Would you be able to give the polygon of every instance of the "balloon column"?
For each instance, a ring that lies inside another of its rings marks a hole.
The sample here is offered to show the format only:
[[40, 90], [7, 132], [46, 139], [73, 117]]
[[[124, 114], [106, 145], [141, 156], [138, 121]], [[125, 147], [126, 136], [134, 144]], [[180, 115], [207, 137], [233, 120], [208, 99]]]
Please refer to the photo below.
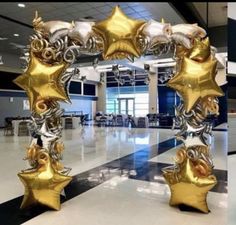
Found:
[[205, 122], [207, 115], [212, 114], [219, 115], [218, 97], [223, 95], [222, 91], [215, 81], [217, 61], [211, 51], [210, 43], [208, 38], [200, 39], [195, 37], [191, 48], [176, 52], [175, 57], [179, 60], [180, 64], [176, 73], [168, 82], [168, 86], [176, 90], [182, 98], [180, 105], [176, 107], [176, 117], [175, 124], [180, 126], [180, 131], [176, 135], [177, 139], [183, 141], [184, 146], [177, 150], [175, 161], [176, 165], [171, 168], [167, 168], [163, 170], [165, 178], [171, 189], [171, 194], [170, 205], [178, 205], [183, 204], [194, 208], [205, 213], [209, 212], [206, 200], [208, 191], [214, 187], [217, 182], [216, 177], [212, 175], [213, 163], [210, 157], [209, 150], [207, 143], [207, 134], [211, 134], [212, 126]]
[[163, 20], [159, 22], [154, 20], [147, 21], [141, 20], [135, 20], [126, 16], [121, 10], [119, 6], [116, 6], [109, 17], [102, 21], [74, 21], [70, 22], [58, 21], [44, 22], [37, 12], [33, 21], [34, 33], [30, 38], [28, 66], [23, 74], [16, 78], [14, 82], [26, 91], [29, 98], [32, 115], [31, 130], [32, 140], [27, 152], [26, 158], [32, 167], [17, 174], [25, 187], [25, 193], [21, 208], [29, 207], [35, 204], [41, 204], [57, 210], [60, 210], [60, 194], [63, 189], [72, 179], [69, 175], [70, 168], [64, 167], [60, 162], [64, 148], [61, 138], [62, 128], [61, 117], [63, 113], [59, 106], [58, 101], [70, 102], [68, 91], [68, 86], [73, 73], [66, 73], [67, 68], [76, 61], [77, 57], [83, 54], [90, 55], [102, 54], [105, 60], [126, 59], [132, 61], [142, 55], [150, 53], [156, 56], [174, 51], [174, 56], [177, 63], [176, 73], [168, 83], [170, 87], [175, 89], [182, 98], [181, 104], [176, 107], [176, 116], [175, 124], [180, 126], [181, 130], [176, 137], [184, 142], [184, 146], [177, 150], [176, 163], [174, 167], [163, 169], [164, 176], [171, 189], [171, 205], [185, 204], [196, 208], [204, 212], [208, 212], [206, 201], [207, 192], [215, 185], [216, 179], [212, 174], [213, 164], [209, 156], [209, 151], [204, 134], [210, 134], [211, 126], [204, 123], [204, 119], [210, 113], [218, 114], [218, 106], [217, 97], [223, 94], [215, 81], [216, 71], [216, 60], [205, 31], [196, 24], [181, 24], [173, 26]]

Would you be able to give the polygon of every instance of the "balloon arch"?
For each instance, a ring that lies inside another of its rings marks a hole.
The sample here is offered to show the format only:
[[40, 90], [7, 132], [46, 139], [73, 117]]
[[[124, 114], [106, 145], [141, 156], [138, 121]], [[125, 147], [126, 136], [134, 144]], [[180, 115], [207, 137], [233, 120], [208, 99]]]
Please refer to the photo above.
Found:
[[210, 146], [207, 142], [208, 136], [212, 131], [212, 126], [205, 122], [207, 115], [212, 114], [218, 115], [219, 110], [217, 97], [222, 96], [223, 92], [215, 81], [217, 61], [215, 57], [215, 49], [211, 47], [205, 31], [196, 24], [180, 24], [172, 26], [168, 23], [151, 20], [147, 22], [142, 20], [135, 20], [128, 17], [121, 11], [120, 7], [116, 6], [108, 18], [99, 22], [78, 21], [69, 23], [61, 21], [54, 21], [44, 22], [37, 12], [33, 21], [35, 34], [30, 37], [29, 60], [25, 72], [14, 80], [16, 84], [25, 90], [29, 98], [32, 121], [30, 125], [32, 137], [31, 143], [28, 149], [26, 158], [29, 162], [30, 168], [17, 174], [25, 187], [25, 193], [21, 208], [25, 208], [37, 204], [45, 205], [56, 210], [60, 210], [60, 193], [73, 178], [68, 175], [71, 170], [60, 163], [64, 146], [61, 140], [62, 134], [61, 118], [63, 111], [59, 106], [58, 101], [70, 102], [67, 88], [73, 73], [67, 73], [66, 69], [75, 61], [76, 57], [81, 54], [94, 55], [102, 53], [104, 60], [127, 59], [132, 60], [150, 52], [156, 56], [174, 50], [174, 58], [176, 62], [175, 73], [166, 85], [177, 91], [181, 98], [181, 103], [175, 107], [176, 115], [174, 124], [181, 129], [176, 135], [177, 139], [183, 142], [182, 146], [177, 150], [174, 165], [163, 169], [163, 175], [170, 188], [171, 194], [170, 205], [187, 205], [205, 213], [209, 212], [206, 199], [208, 191], [212, 189], [217, 183], [216, 177], [212, 174], [213, 164], [209, 152]]

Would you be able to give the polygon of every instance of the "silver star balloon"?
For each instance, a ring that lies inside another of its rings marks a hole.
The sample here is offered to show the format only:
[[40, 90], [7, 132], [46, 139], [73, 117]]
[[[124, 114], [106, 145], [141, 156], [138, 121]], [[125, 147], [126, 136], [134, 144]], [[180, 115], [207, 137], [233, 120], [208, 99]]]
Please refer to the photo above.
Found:
[[50, 149], [51, 142], [52, 142], [58, 139], [58, 135], [52, 134], [54, 133], [49, 132], [49, 130], [46, 124], [46, 122], [44, 122], [41, 127], [39, 131], [39, 132], [41, 135], [41, 139], [43, 143], [43, 146], [42, 147], [48, 150]]
[[93, 34], [92, 28], [95, 23], [96, 22], [81, 21], [78, 21], [74, 22], [74, 27], [68, 34], [69, 37], [74, 40], [78, 41], [84, 45], [86, 45], [86, 44], [88, 40], [91, 36], [92, 32]]
[[182, 140], [186, 148], [188, 148], [192, 146], [207, 146], [207, 144], [205, 140], [204, 133], [206, 125], [204, 124], [200, 126], [196, 127], [190, 125], [188, 121], [185, 121], [185, 123], [180, 132], [177, 133], [176, 136], [179, 140]]

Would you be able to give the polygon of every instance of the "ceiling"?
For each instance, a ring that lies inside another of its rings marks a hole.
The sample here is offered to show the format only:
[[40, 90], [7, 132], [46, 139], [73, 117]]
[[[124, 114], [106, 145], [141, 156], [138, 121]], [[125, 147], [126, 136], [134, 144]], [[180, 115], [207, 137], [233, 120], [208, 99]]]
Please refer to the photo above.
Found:
[[236, 20], [236, 13], [235, 15], [236, 7], [236, 3], [234, 2], [229, 2], [228, 5], [228, 17], [232, 19]]
[[[223, 26], [227, 24], [227, 2], [192, 2], [193, 5], [205, 23], [206, 25], [207, 23], [209, 28], [219, 26]], [[207, 12], [208, 10], [208, 19], [207, 16]], [[207, 5], [208, 5], [208, 9], [207, 10]]]
[[[7, 40], [0, 40], [0, 55], [3, 55], [3, 61], [9, 64], [6, 66], [11, 66], [11, 62], [14, 61], [19, 60], [20, 51], [19, 47], [24, 46], [29, 44], [29, 36], [33, 33], [32, 22], [36, 9], [44, 21], [55, 20], [61, 20], [66, 21], [79, 20], [86, 17], [92, 17], [96, 21], [103, 20], [109, 16], [114, 6], [119, 5], [127, 16], [136, 19], [141, 19], [148, 20], [153, 19], [159, 21], [163, 18], [173, 25], [187, 22], [181, 15], [181, 13], [176, 11], [168, 2], [76, 2], [68, 2], [64, 3], [60, 2], [25, 2], [25, 7], [23, 8], [18, 7], [18, 3], [0, 3], [0, 38], [7, 38]], [[214, 26], [219, 26], [224, 24], [227, 19], [225, 19], [220, 9], [227, 4], [225, 3], [209, 3], [209, 25]], [[200, 14], [204, 19], [206, 3], [199, 2], [193, 4]], [[15, 43], [20, 46], [15, 47], [10, 43]], [[19, 34], [19, 36], [14, 36], [14, 34]], [[214, 16], [216, 15], [221, 15], [223, 16]]]
[[[120, 2], [68, 2], [64, 3], [58, 2], [47, 3], [41, 2], [25, 2], [25, 8], [18, 7], [18, 3], [0, 3], [0, 15], [7, 17], [10, 19], [15, 20], [15, 23], [6, 19], [0, 18], [0, 37], [5, 37], [9, 40], [0, 41], [0, 52], [6, 52], [14, 54], [20, 54], [19, 50], [12, 49], [11, 45], [8, 45], [12, 42], [22, 45], [27, 45], [30, 34], [32, 34], [32, 29], [26, 26], [32, 26], [32, 20], [34, 16], [36, 9], [44, 21], [55, 20], [60, 20], [67, 21], [78, 20], [85, 17], [91, 17], [95, 20], [102, 20], [109, 16], [114, 6], [119, 4], [126, 15], [133, 18], [148, 20], [152, 18], [159, 21], [163, 18], [167, 21], [173, 24], [184, 22], [182, 18], [175, 12], [169, 4], [164, 2], [156, 3], [150, 3]], [[19, 34], [19, 38], [12, 35], [16, 33]], [[25, 23], [20, 25], [16, 22]]]

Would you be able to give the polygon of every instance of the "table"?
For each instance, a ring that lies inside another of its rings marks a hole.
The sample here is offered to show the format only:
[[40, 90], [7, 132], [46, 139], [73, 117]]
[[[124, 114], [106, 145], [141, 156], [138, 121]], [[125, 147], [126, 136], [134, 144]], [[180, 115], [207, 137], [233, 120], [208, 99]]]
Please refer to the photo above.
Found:
[[113, 125], [113, 116], [111, 115], [112, 116], [106, 115], [107, 116], [103, 115], [105, 116], [96, 116], [95, 121], [96, 121], [98, 126], [103, 126], [101, 125], [105, 126], [108, 125]]
[[[137, 128], [138, 124], [138, 119], [140, 118], [144, 118], [142, 117], [133, 117], [134, 122]], [[148, 118], [149, 117], [145, 117], [145, 126], [147, 129], [149, 125]]]
[[31, 122], [31, 120], [12, 120], [12, 124], [14, 131], [14, 135], [18, 136], [19, 124], [21, 122]]
[[62, 127], [65, 128], [65, 118], [72, 118], [72, 129], [75, 129], [79, 127], [81, 122], [81, 118], [79, 117], [62, 117]]

